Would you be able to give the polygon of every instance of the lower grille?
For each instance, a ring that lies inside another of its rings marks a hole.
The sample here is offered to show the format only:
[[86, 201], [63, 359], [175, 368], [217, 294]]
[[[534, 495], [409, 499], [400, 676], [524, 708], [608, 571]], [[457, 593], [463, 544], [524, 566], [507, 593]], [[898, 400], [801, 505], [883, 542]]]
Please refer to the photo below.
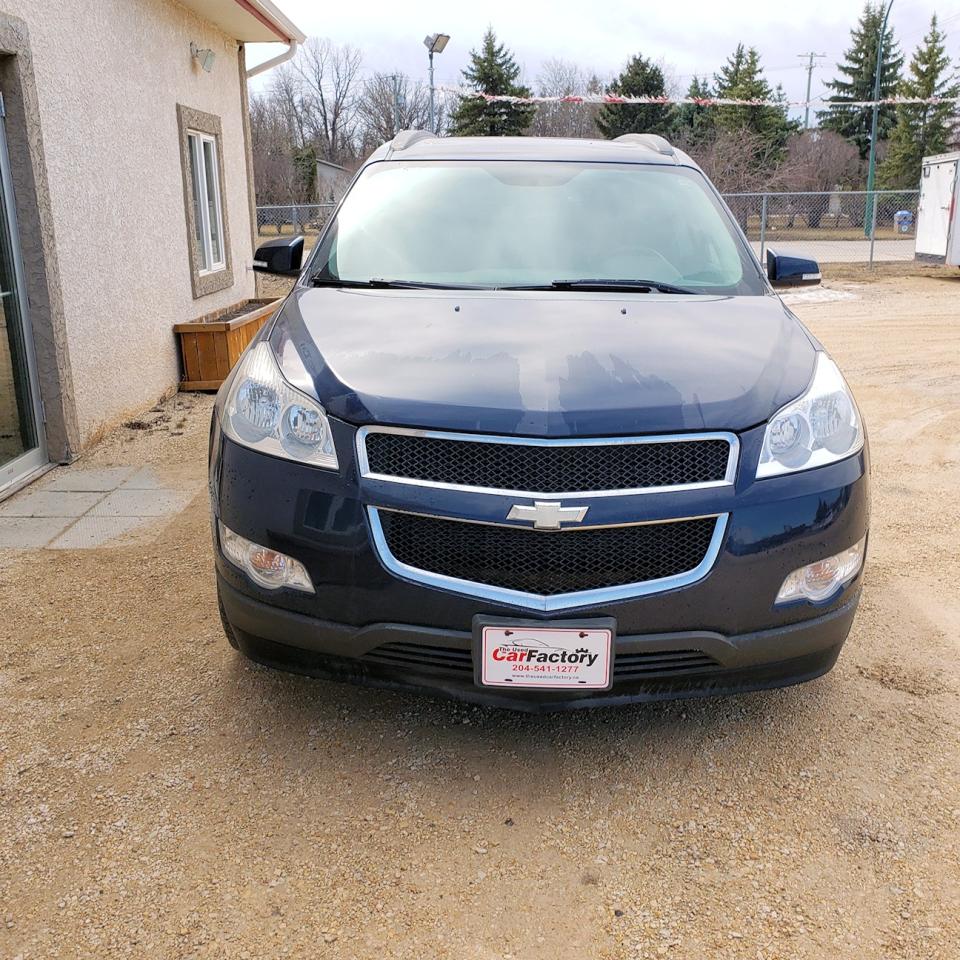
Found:
[[638, 679], [649, 676], [656, 676], [716, 668], [720, 666], [715, 659], [699, 650], [666, 650], [617, 655], [614, 662], [614, 677], [619, 680]]
[[620, 527], [598, 527], [547, 533], [501, 525], [461, 522], [437, 517], [381, 510], [378, 514], [386, 545], [396, 562], [418, 570], [473, 583], [539, 596], [548, 597], [667, 579], [692, 572], [705, 561], [719, 518], [707, 517]]
[[403, 667], [426, 667], [459, 673], [473, 674], [472, 654], [470, 650], [446, 647], [395, 642], [390, 642], [375, 648], [365, 655], [363, 659]]
[[[473, 676], [473, 664], [471, 651], [466, 649], [398, 642], [389, 642], [373, 649], [362, 658], [366, 661], [413, 670], [417, 668], [443, 672], [452, 675]], [[625, 681], [668, 676], [719, 668], [720, 664], [712, 657], [700, 650], [664, 650], [617, 654], [614, 661], [614, 681]]]

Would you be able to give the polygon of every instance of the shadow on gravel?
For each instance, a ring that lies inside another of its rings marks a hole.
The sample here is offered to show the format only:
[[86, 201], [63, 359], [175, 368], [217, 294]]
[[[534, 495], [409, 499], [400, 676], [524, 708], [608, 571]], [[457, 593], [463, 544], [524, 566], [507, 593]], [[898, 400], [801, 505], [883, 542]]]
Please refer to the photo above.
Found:
[[731, 696], [670, 701], [544, 714], [528, 714], [293, 675], [248, 662], [237, 655], [225, 677], [237, 713], [223, 720], [254, 728], [277, 755], [292, 755], [309, 743], [322, 750], [327, 766], [356, 766], [358, 753], [370, 761], [424, 769], [424, 757], [444, 758], [441, 766], [479, 764], [496, 767], [507, 783], [509, 770], [522, 771], [525, 780], [541, 778], [545, 786], [557, 775], [558, 765], [575, 760], [580, 776], [593, 780], [626, 764], [651, 765], [670, 777], [689, 764], [725, 765], [728, 758], [748, 767], [775, 765], [789, 756], [791, 767], [818, 750], [819, 732], [845, 714], [844, 685], [832, 674], [796, 687]]

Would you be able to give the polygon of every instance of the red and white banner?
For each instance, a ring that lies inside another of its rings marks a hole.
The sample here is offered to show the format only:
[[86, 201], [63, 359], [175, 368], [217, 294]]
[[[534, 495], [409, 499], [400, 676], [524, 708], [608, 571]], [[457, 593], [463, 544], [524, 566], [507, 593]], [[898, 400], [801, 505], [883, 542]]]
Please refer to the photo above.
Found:
[[646, 105], [690, 105], [704, 107], [745, 106], [749, 107], [802, 108], [811, 107], [823, 109], [842, 108], [862, 108], [875, 106], [960, 104], [960, 97], [946, 98], [941, 97], [915, 98], [894, 96], [874, 101], [782, 100], [742, 99], [719, 97], [700, 98], [659, 96], [627, 97], [611, 94], [592, 94], [557, 96], [537, 96], [521, 97], [506, 95], [493, 95], [473, 90], [454, 87], [438, 87], [441, 91], [465, 98], [481, 99], [491, 103], [507, 103], [525, 105], [556, 103]]

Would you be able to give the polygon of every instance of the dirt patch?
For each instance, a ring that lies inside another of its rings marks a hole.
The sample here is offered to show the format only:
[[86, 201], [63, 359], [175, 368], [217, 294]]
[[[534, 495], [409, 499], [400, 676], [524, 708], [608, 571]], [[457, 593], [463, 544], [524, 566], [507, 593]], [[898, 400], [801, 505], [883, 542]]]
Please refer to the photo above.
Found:
[[216, 396], [211, 393], [186, 392], [177, 394], [137, 417], [127, 421], [118, 429], [107, 435], [101, 442], [84, 453], [77, 463], [91, 465], [133, 464], [139, 466], [147, 464], [188, 464], [195, 472], [200, 462], [196, 459], [207, 439], [210, 413]]
[[258, 298], [246, 300], [219, 311], [212, 312], [196, 322], [200, 324], [207, 322], [225, 323], [254, 312], [271, 302], [271, 298]]
[[[923, 277], [865, 285], [857, 299], [793, 307], [844, 366], [872, 434], [874, 497], [865, 598], [836, 670], [815, 683], [776, 692], [549, 717], [530, 717], [310, 680], [255, 667], [227, 648], [215, 607], [208, 507], [202, 494], [153, 542], [92, 551], [25, 553], [0, 567], [0, 956], [182, 958], [258, 957], [431, 958], [763, 960], [955, 960], [960, 937], [960, 659], [958, 448], [960, 341], [956, 286]], [[161, 407], [171, 420], [154, 430], [117, 430], [86, 457], [90, 463], [151, 463], [203, 477], [210, 397], [183, 394]]]
[[289, 278], [258, 273], [256, 276], [256, 290], [258, 297], [265, 298], [270, 298], [285, 297], [293, 287], [296, 278]]
[[[821, 263], [821, 271], [825, 280], [851, 280], [856, 281], [899, 280], [907, 278], [927, 278], [960, 281], [960, 269], [943, 265], [927, 264], [917, 261], [876, 262], [872, 267], [867, 263]], [[811, 248], [813, 253], [815, 257], [815, 248]]]
[[886, 661], [858, 667], [858, 672], [867, 679], [874, 681], [887, 688], [910, 694], [911, 696], [920, 697], [934, 696], [943, 693], [947, 688], [937, 675], [932, 675], [923, 670], [913, 670], [895, 662]]

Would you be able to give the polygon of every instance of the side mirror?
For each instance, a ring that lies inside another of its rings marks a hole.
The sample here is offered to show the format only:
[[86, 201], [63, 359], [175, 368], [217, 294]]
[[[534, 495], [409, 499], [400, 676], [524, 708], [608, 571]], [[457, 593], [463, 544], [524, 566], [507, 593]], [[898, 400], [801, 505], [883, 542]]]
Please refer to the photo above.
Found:
[[815, 285], [820, 283], [822, 278], [819, 265], [816, 261], [787, 255], [779, 255], [768, 249], [766, 254], [767, 262], [767, 275], [770, 282], [774, 287], [786, 287]]
[[253, 266], [254, 271], [284, 276], [297, 276], [300, 272], [303, 255], [304, 237], [300, 235], [292, 238], [280, 238], [266, 242], [259, 247], [254, 255]]

